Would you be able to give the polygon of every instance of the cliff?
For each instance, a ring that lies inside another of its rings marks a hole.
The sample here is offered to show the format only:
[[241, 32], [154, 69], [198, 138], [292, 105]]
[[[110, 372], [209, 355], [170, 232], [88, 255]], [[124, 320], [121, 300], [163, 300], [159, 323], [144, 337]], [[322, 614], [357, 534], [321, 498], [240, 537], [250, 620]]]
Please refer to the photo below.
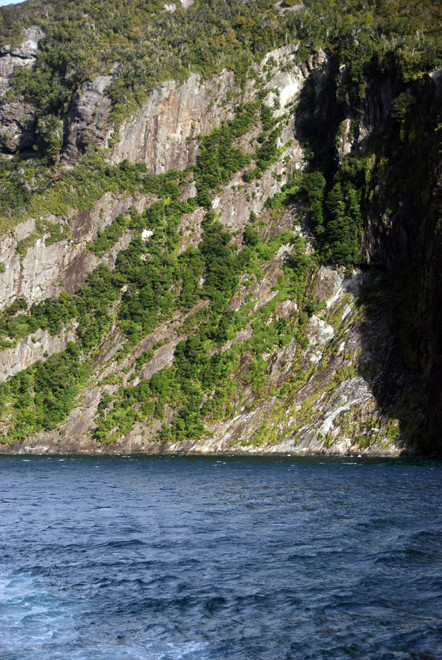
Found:
[[[4, 154], [4, 209], [13, 184], [19, 192], [19, 200], [2, 221], [3, 233], [0, 248], [0, 425], [2, 453], [222, 452], [357, 453], [396, 455], [403, 451], [439, 452], [442, 379], [441, 302], [440, 149], [437, 141], [442, 79], [436, 70], [407, 81], [392, 67], [372, 67], [356, 85], [351, 63], [342, 64], [332, 50], [319, 48], [307, 55], [301, 40], [284, 44], [249, 62], [245, 71], [191, 72], [160, 82], [144, 93], [126, 116], [116, 114], [120, 71], [114, 62], [72, 88], [54, 120], [42, 122], [41, 101], [27, 93], [15, 68], [38, 68], [48, 25], [23, 28], [21, 45], [0, 49], [2, 106], [0, 140]], [[158, 9], [161, 27], [167, 14], [190, 24], [201, 3], [190, 2]], [[287, 22], [302, 14], [302, 6], [287, 12], [281, 4], [278, 10]]]

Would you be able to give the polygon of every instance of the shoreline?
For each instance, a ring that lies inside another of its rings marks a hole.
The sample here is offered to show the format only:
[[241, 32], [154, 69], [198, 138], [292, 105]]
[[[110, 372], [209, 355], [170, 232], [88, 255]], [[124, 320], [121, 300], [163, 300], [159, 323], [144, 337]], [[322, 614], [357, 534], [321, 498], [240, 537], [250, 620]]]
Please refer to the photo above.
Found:
[[153, 448], [143, 451], [138, 449], [130, 450], [120, 447], [116, 447], [111, 450], [105, 447], [101, 449], [95, 448], [76, 448], [46, 447], [42, 446], [17, 448], [13, 446], [6, 448], [0, 445], [0, 457], [5, 456], [34, 456], [38, 457], [53, 456], [88, 457], [149, 457], [158, 456], [181, 457], [225, 457], [300, 458], [371, 458], [375, 459], [384, 458], [390, 459], [409, 458], [425, 458], [437, 460], [442, 458], [442, 454], [427, 454], [409, 448], [392, 451], [383, 451], [378, 449], [346, 451], [314, 450], [310, 451], [293, 449], [289, 451], [277, 450], [272, 450], [271, 447], [229, 448], [214, 450], [180, 449], [175, 446], [166, 448]]
[[176, 442], [168, 440], [155, 442], [139, 436], [134, 438], [131, 434], [121, 437], [117, 442], [101, 443], [87, 436], [80, 437], [61, 435], [47, 432], [9, 444], [0, 444], [0, 455], [35, 456], [119, 456], [125, 455], [136, 456], [246, 456], [269, 457], [308, 457], [399, 458], [442, 458], [442, 452], [423, 450], [417, 447], [407, 446], [400, 440], [387, 443], [375, 442], [368, 446], [362, 447], [359, 443], [359, 438], [343, 437], [328, 445], [321, 439], [290, 438], [278, 443], [247, 444], [240, 441], [233, 442], [229, 435]]

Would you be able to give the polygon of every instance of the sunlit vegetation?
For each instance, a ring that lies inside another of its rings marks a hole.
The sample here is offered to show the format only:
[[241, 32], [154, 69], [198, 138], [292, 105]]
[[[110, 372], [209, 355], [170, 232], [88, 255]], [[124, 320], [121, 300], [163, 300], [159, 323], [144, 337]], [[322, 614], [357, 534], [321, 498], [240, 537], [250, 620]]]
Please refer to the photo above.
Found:
[[[61, 294], [59, 298], [31, 305], [20, 297], [0, 314], [1, 349], [41, 329], [55, 335], [68, 325], [76, 335], [65, 351], [38, 362], [0, 385], [0, 415], [4, 441], [12, 443], [34, 433], [58, 428], [80, 400], [82, 389], [96, 371], [101, 345], [111, 329], [122, 345], [115, 360], [130, 356], [144, 338], [175, 316], [182, 320], [182, 339], [175, 348], [173, 363], [145, 380], [140, 376], [159, 346], [143, 350], [133, 359], [128, 384], [104, 393], [96, 414], [94, 436], [100, 443], [113, 442], [140, 423], [160, 426], [156, 439], [181, 441], [203, 437], [207, 425], [230, 415], [238, 404], [241, 388], [248, 388], [258, 399], [265, 392], [269, 357], [291, 343], [304, 350], [308, 343], [304, 330], [309, 317], [317, 311], [307, 284], [318, 262], [339, 264], [351, 268], [360, 262], [360, 240], [375, 186], [384, 179], [393, 182], [386, 205], [398, 205], [403, 190], [418, 185], [428, 193], [422, 171], [414, 172], [405, 155], [419, 133], [414, 118], [421, 102], [410, 86], [424, 73], [441, 66], [438, 4], [427, 0], [366, 1], [305, 0], [304, 7], [292, 12], [294, 2], [286, 0], [278, 10], [273, 0], [197, 0], [188, 10], [165, 11], [163, 0], [79, 0], [75, 2], [28, 0], [24, 5], [0, 10], [1, 43], [20, 43], [22, 27], [39, 24], [45, 32], [35, 70], [16, 69], [9, 100], [22, 98], [35, 105], [35, 158], [11, 157], [0, 162], [0, 232], [6, 232], [27, 216], [37, 218], [34, 234], [19, 243], [18, 254], [23, 258], [32, 241], [43, 234], [47, 243], [59, 241], [69, 236], [69, 211], [90, 209], [105, 192], [121, 195], [145, 194], [151, 200], [142, 214], [132, 209], [109, 224], [86, 248], [100, 260], [126, 234], [130, 246], [120, 251], [113, 268], [100, 263], [75, 295]], [[114, 75], [109, 91], [115, 131], [126, 117], [136, 112], [157, 84], [167, 79], [183, 80], [193, 71], [207, 79], [224, 68], [235, 72], [239, 90], [253, 77], [257, 91], [254, 103], [239, 99], [232, 117], [200, 139], [196, 165], [185, 172], [150, 175], [144, 163], [108, 166], [104, 154], [90, 149], [74, 169], [62, 172], [57, 163], [63, 143], [63, 121], [80, 86], [100, 74]], [[277, 233], [263, 241], [258, 217], [254, 214], [236, 242], [212, 209], [213, 196], [240, 171], [245, 185], [257, 180], [280, 157], [287, 145], [281, 145], [282, 122], [264, 102], [267, 93], [252, 66], [274, 47], [298, 43], [297, 62], [302, 63], [325, 48], [331, 64], [320, 102], [335, 99], [338, 84], [343, 102], [318, 125], [314, 115], [315, 87], [306, 85], [298, 106], [291, 108], [306, 157], [306, 168], [289, 176], [280, 193], [267, 200], [264, 212], [281, 214], [296, 201], [304, 210], [315, 244], [315, 255], [307, 254], [304, 240], [294, 232]], [[362, 116], [370, 81], [389, 77], [394, 81], [394, 95], [384, 146], [371, 143], [364, 153], [358, 149], [339, 162], [336, 147], [345, 107], [351, 107], [355, 119]], [[288, 253], [272, 300], [257, 310], [247, 297], [247, 283], [261, 281], [268, 263], [283, 245]], [[204, 209], [201, 242], [180, 252], [180, 222], [198, 208]], [[288, 319], [277, 317], [277, 304], [287, 299], [296, 300], [299, 311]], [[258, 140], [251, 155], [238, 145], [253, 127]], [[184, 184], [194, 178], [197, 197], [184, 199]], [[246, 300], [235, 313], [230, 301], [246, 289]], [[236, 343], [235, 336], [250, 327], [250, 338]], [[53, 215], [65, 221], [59, 224], [43, 219]]]
[[[262, 354], [295, 340], [304, 345], [302, 328], [297, 321], [270, 321], [278, 300], [294, 297], [302, 303], [305, 286], [312, 262], [304, 253], [304, 242], [293, 233], [278, 234], [267, 245], [261, 241], [254, 216], [245, 230], [242, 247], [233, 248], [230, 235], [210, 209], [204, 218], [202, 239], [198, 248], [189, 248], [178, 255], [178, 227], [182, 216], [197, 209], [197, 200], [180, 201], [182, 181], [180, 172], [152, 176], [126, 164], [125, 175], [157, 197], [146, 211], [118, 217], [88, 248], [98, 256], [114, 245], [124, 230], [133, 236], [129, 247], [119, 253], [114, 270], [100, 264], [75, 296], [64, 293], [56, 300], [47, 300], [29, 307], [25, 299], [19, 298], [0, 316], [0, 332], [4, 346], [41, 328], [56, 335], [66, 323], [76, 328], [77, 339], [65, 352], [30, 367], [0, 388], [3, 423], [8, 429], [5, 437], [9, 443], [37, 431], [55, 429], [70, 412], [83, 385], [94, 368], [96, 349], [115, 320], [124, 341], [124, 354], [176, 311], [184, 313], [200, 301], [210, 304], [193, 327], [193, 333], [176, 347], [174, 365], [135, 387], [122, 388], [115, 396], [105, 395], [98, 412], [95, 439], [106, 442], [131, 429], [136, 421], [163, 419], [166, 405], [178, 410], [171, 428], [164, 426], [158, 437], [182, 439], [201, 436], [204, 432], [204, 421], [226, 413], [235, 389], [231, 376], [243, 354], [251, 359], [251, 367], [243, 381], [259, 393], [263, 382]], [[277, 299], [254, 314], [247, 305], [237, 314], [228, 306], [243, 274], [263, 275], [262, 269], [283, 244], [292, 246]], [[252, 339], [222, 352], [222, 345], [248, 324], [252, 322]], [[147, 350], [135, 361], [136, 372], [153, 357], [155, 351]], [[61, 384], [52, 399], [45, 388], [51, 379]], [[229, 177], [243, 162], [233, 159]], [[279, 204], [289, 203], [290, 195], [281, 193]], [[202, 170], [203, 152], [195, 170], [196, 177]], [[150, 237], [144, 241], [141, 236], [146, 228]], [[237, 116], [244, 117], [244, 108], [239, 108]], [[68, 368], [69, 378], [63, 379]]]
[[421, 73], [440, 66], [440, 14], [438, 6], [431, 0], [358, 2], [354, 0], [334, 1], [305, 0], [302, 11], [276, 11], [273, 0], [196, 1], [190, 8], [169, 13], [161, 0], [127, 0], [123, 2], [94, 0], [83, 0], [67, 3], [62, 0], [28, 0], [23, 6], [3, 8], [0, 13], [0, 38], [3, 43], [20, 43], [21, 27], [38, 24], [46, 31], [35, 71], [18, 67], [15, 76], [15, 95], [23, 95], [37, 106], [36, 133], [40, 154], [52, 161], [62, 145], [60, 123], [74, 94], [84, 81], [92, 80], [96, 75], [113, 73], [114, 79], [109, 91], [113, 104], [113, 117], [117, 124], [129, 113], [134, 112], [157, 83], [169, 79], [183, 80], [192, 71], [208, 77], [224, 68], [235, 71], [240, 79], [246, 77], [251, 63], [263, 57], [266, 52], [288, 42], [300, 42], [299, 55], [300, 62], [319, 48], [326, 48], [346, 66], [346, 81], [352, 96], [362, 98], [366, 79], [374, 71], [391, 71], [407, 80]]

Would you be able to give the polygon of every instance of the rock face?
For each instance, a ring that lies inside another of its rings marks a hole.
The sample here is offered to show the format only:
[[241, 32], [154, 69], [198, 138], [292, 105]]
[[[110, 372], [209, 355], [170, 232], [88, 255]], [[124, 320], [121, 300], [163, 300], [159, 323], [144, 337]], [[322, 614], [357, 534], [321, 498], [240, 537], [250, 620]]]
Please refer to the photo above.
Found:
[[33, 26], [23, 30], [23, 43], [17, 48], [12, 48], [9, 44], [0, 48], [0, 143], [2, 150], [8, 153], [14, 153], [18, 151], [25, 151], [31, 148], [34, 142], [34, 117], [35, 109], [31, 104], [20, 101], [10, 102], [4, 99], [11, 85], [11, 77], [15, 68], [20, 67], [32, 68], [35, 64], [39, 48], [39, 42], [45, 35], [39, 26]]
[[155, 88], [149, 99], [135, 119], [124, 124], [119, 131], [118, 140], [110, 157], [110, 164], [116, 164], [127, 158], [131, 162], [144, 161], [152, 173], [161, 173], [171, 169], [184, 169], [195, 162], [198, 148], [197, 142], [190, 140], [198, 135], [209, 133], [215, 124], [228, 115], [231, 105], [223, 106], [228, 94], [235, 89], [234, 75], [230, 72], [224, 72], [210, 82], [203, 82], [198, 75], [192, 74], [184, 84], [180, 85], [174, 81], [167, 82]]
[[71, 107], [65, 121], [65, 136], [61, 159], [62, 164], [66, 166], [72, 166], [77, 163], [89, 144], [106, 142], [106, 136], [110, 129], [109, 115], [111, 108], [111, 99], [104, 94], [112, 80], [112, 76], [100, 76], [90, 83], [84, 83], [79, 93], [72, 100]]
[[[58, 297], [63, 289], [70, 294], [75, 293], [84, 282], [89, 273], [101, 262], [96, 256], [86, 250], [87, 244], [95, 239], [118, 215], [127, 213], [128, 209], [133, 206], [138, 210], [143, 210], [149, 196], [141, 196], [136, 199], [129, 197], [118, 199], [108, 192], [96, 204], [92, 210], [75, 214], [69, 219], [70, 237], [54, 243], [47, 244], [47, 235], [39, 236], [28, 249], [24, 257], [20, 258], [17, 248], [19, 242], [32, 235], [35, 229], [35, 220], [29, 220], [19, 225], [12, 236], [3, 237], [0, 246], [0, 261], [5, 267], [4, 272], [0, 272], [0, 310], [12, 303], [16, 297], [23, 296], [31, 303], [38, 302], [47, 298]], [[130, 237], [126, 235], [102, 260], [110, 265], [114, 262], [119, 249], [123, 249]], [[54, 217], [49, 219], [56, 222], [60, 220]]]
[[[9, 44], [0, 48], [0, 100], [2, 99], [0, 106], [0, 144], [4, 152], [13, 154], [17, 152], [26, 152], [33, 148], [35, 141], [35, 106], [22, 100], [9, 101], [5, 98], [11, 87], [11, 78], [15, 67], [32, 68], [36, 62], [39, 51], [39, 43], [44, 36], [43, 30], [36, 25], [23, 30], [23, 43], [17, 48], [12, 48]], [[84, 83], [79, 91], [73, 96], [69, 110], [64, 120], [64, 143], [60, 158], [63, 165], [72, 166], [77, 163], [89, 144], [101, 143], [104, 147], [110, 131], [109, 115], [111, 108], [111, 100], [106, 95], [106, 90], [112, 80], [112, 76], [99, 76], [94, 81]]]
[[23, 152], [30, 150], [34, 143], [34, 108], [30, 103], [20, 102], [3, 103], [0, 109], [0, 139], [1, 147], [4, 152], [13, 154], [18, 151]]
[[[374, 380], [383, 377], [377, 370], [382, 363], [387, 370], [387, 358], [390, 347], [389, 318], [376, 318], [368, 329], [364, 316], [357, 311], [354, 301], [367, 277], [360, 272], [347, 279], [334, 269], [322, 267], [312, 282], [316, 300], [326, 303], [324, 311], [309, 320], [306, 336], [310, 342], [307, 349], [300, 348], [295, 340], [269, 358], [265, 386], [258, 393], [250, 387], [238, 392], [234, 400], [234, 412], [225, 420], [208, 426], [209, 435], [197, 441], [159, 443], [151, 441], [160, 427], [158, 420], [147, 426], [137, 423], [131, 431], [119, 439], [118, 445], [101, 445], [91, 438], [95, 414], [104, 393], [116, 391], [117, 386], [105, 384], [108, 379], [121, 377], [125, 384], [137, 385], [139, 378], [132, 380], [133, 359], [166, 338], [168, 342], [155, 350], [152, 358], [139, 375], [147, 379], [166, 366], [173, 364], [175, 346], [186, 335], [180, 330], [186, 318], [199, 310], [201, 304], [190, 311], [185, 317], [177, 315], [172, 322], [161, 325], [137, 347], [136, 352], [118, 365], [110, 360], [120, 345], [118, 335], [111, 331], [102, 350], [103, 364], [110, 364], [86, 388], [79, 404], [59, 431], [40, 433], [11, 450], [20, 453], [46, 453], [56, 446], [57, 453], [84, 452], [104, 453], [121, 452], [181, 453], [286, 453], [295, 454], [318, 453], [342, 454], [353, 453], [397, 455], [403, 446], [398, 440], [399, 422], [381, 413], [373, 387]], [[264, 279], [253, 293], [257, 308], [268, 301], [284, 261], [284, 247], [268, 265]], [[283, 397], [271, 395], [273, 390], [302, 373], [308, 373], [307, 379], [301, 375], [299, 386]], [[277, 307], [274, 318], [286, 318], [296, 312], [296, 303], [286, 301]], [[359, 359], [373, 375], [368, 378], [357, 370]], [[243, 340], [250, 336], [247, 331], [235, 340]], [[368, 350], [367, 336], [373, 341]], [[171, 411], [166, 411], [166, 418], [171, 419]], [[232, 299], [232, 310], [238, 306]]]
[[35, 64], [39, 48], [39, 41], [43, 38], [44, 34], [41, 28], [35, 25], [23, 30], [23, 41], [18, 48], [13, 48], [9, 45], [0, 47], [0, 95], [3, 96], [10, 86], [10, 79], [14, 69], [17, 66], [22, 66], [30, 68]]
[[[362, 245], [362, 254], [367, 263], [387, 267], [403, 267], [412, 263], [418, 250], [423, 251], [423, 243], [428, 240], [425, 231], [438, 232], [439, 228], [432, 218], [431, 199], [437, 197], [435, 204], [439, 204], [438, 179], [441, 166], [440, 162], [439, 141], [435, 138], [442, 91], [442, 76], [435, 72], [434, 76], [426, 76], [412, 88], [403, 93], [413, 104], [413, 131], [417, 134], [413, 149], [413, 160], [408, 157], [400, 177], [408, 176], [408, 184], [402, 194], [402, 198], [395, 208], [385, 208], [384, 200], [374, 205], [367, 219]], [[389, 172], [389, 180], [385, 172], [379, 172], [378, 190], [384, 185], [392, 186], [400, 174], [393, 167]], [[426, 163], [426, 168], [416, 169], [416, 162]], [[416, 213], [420, 218], [420, 223], [414, 222]]]
[[[13, 448], [0, 445], [0, 451], [39, 452], [210, 452], [369, 453], [398, 454], [404, 446], [399, 434], [404, 421], [394, 411], [404, 391], [413, 391], [413, 379], [397, 362], [394, 346], [399, 303], [375, 307], [368, 313], [361, 302], [365, 286], [378, 284], [376, 271], [344, 273], [340, 268], [312, 267], [308, 287], [309, 308], [303, 319], [305, 343], [296, 337], [264, 356], [267, 366], [263, 386], [238, 385], [223, 420], [207, 423], [207, 435], [198, 441], [158, 443], [154, 438], [162, 423], [156, 418], [145, 424], [138, 422], [113, 445], [99, 444], [94, 438], [95, 419], [103, 394], [114, 394], [120, 385], [133, 387], [174, 363], [177, 344], [189, 336], [188, 318], [201, 312], [208, 301], [200, 302], [187, 312], [177, 312], [119, 358], [124, 342], [115, 320], [94, 353], [94, 373], [79, 396], [76, 407], [58, 430], [38, 434]], [[184, 84], [172, 80], [156, 87], [138, 114], [121, 126], [107, 161], [114, 166], [125, 160], [145, 163], [149, 172], [164, 173], [171, 169], [184, 170], [197, 161], [200, 135], [206, 135], [223, 120], [231, 118], [239, 101], [256, 101], [259, 93], [280, 123], [279, 150], [270, 166], [254, 178], [244, 180], [245, 170], [239, 171], [213, 194], [212, 210], [232, 235], [232, 246], [241, 245], [252, 213], [259, 217], [260, 236], [265, 242], [285, 231], [297, 231], [309, 241], [308, 253], [314, 253], [299, 201], [283, 209], [269, 208], [265, 202], [282, 191], [286, 183], [305, 165], [305, 156], [299, 142], [293, 106], [304, 92], [306, 80], [312, 83], [315, 104], [310, 110], [319, 122], [326, 118], [327, 107], [319, 104], [333, 72], [324, 52], [299, 67], [296, 63], [297, 47], [290, 45], [268, 54], [254, 72], [265, 81], [261, 90], [252, 76], [241, 90], [232, 72], [225, 71], [206, 82], [193, 73]], [[44, 218], [54, 224], [68, 224], [68, 237], [53, 243], [38, 227], [38, 219], [28, 219], [0, 242], [0, 309], [24, 295], [29, 304], [60, 295], [62, 290], [75, 295], [88, 276], [101, 262], [113, 267], [119, 252], [128, 246], [132, 236], [130, 229], [100, 258], [86, 248], [118, 215], [127, 213], [133, 205], [140, 213], [150, 205], [153, 196], [120, 197], [107, 193], [88, 211], [70, 214], [68, 218]], [[64, 126], [65, 136], [61, 162], [67, 168], [75, 165], [90, 143], [106, 147], [110, 133], [110, 101], [105, 93], [113, 78], [104, 76], [84, 85], [72, 101]], [[442, 248], [429, 243], [428, 235], [400, 225], [401, 213], [392, 216], [376, 208], [366, 224], [362, 250], [369, 265], [389, 266], [396, 257], [388, 245], [394, 242], [403, 264], [413, 258], [413, 239], [418, 248], [421, 270], [425, 255], [432, 255], [427, 270], [431, 282], [440, 282]], [[273, 300], [274, 307], [268, 322], [300, 320], [303, 303], [294, 297], [276, 302], [278, 283], [293, 252], [293, 244], [282, 244], [252, 283], [245, 275], [228, 305], [229, 314], [256, 312]], [[335, 84], [333, 102], [338, 102], [342, 129], [335, 144], [337, 159], [342, 163], [355, 147], [364, 149], [364, 140], [382, 127], [392, 102], [392, 86], [387, 81], [367, 95], [365, 111], [356, 127]], [[62, 350], [75, 338], [73, 329], [67, 327], [56, 337], [40, 330], [0, 353], [0, 380], [4, 380], [37, 361]], [[7, 151], [22, 149], [34, 109], [2, 105], [2, 129], [17, 127], [2, 143]], [[15, 65], [32, 66], [41, 36], [35, 28], [25, 47], [0, 51], [4, 90]], [[178, 254], [201, 243], [205, 210], [201, 207], [181, 217]], [[258, 123], [239, 139], [241, 150], [253, 156], [262, 127]], [[253, 323], [246, 318], [245, 326], [219, 350], [226, 351], [234, 342], [246, 342], [253, 334]], [[191, 171], [181, 191], [182, 202], [198, 193]], [[436, 336], [440, 317], [434, 314], [424, 332]], [[135, 363], [146, 350], [154, 354], [137, 373]], [[441, 385], [438, 363], [428, 375], [429, 382]], [[241, 376], [247, 375], [251, 361], [245, 356], [238, 370]], [[166, 406], [164, 423], [173, 422], [176, 411]], [[428, 306], [431, 298], [439, 296], [432, 284], [424, 297]], [[441, 76], [435, 74], [427, 83], [432, 89], [440, 85]], [[385, 383], [393, 384], [386, 414]], [[140, 239], [148, 242], [156, 232], [145, 228]], [[26, 252], [18, 250], [21, 241], [30, 241]], [[416, 397], [417, 407], [426, 398]]]
[[[171, 169], [184, 169], [195, 163], [198, 152], [198, 141], [192, 138], [208, 134], [221, 120], [231, 118], [239, 97], [243, 96], [245, 102], [256, 100], [258, 92], [254, 79], [248, 80], [244, 92], [238, 87], [233, 72], [224, 71], [207, 82], [195, 74], [191, 74], [186, 82], [180, 85], [174, 80], [156, 87], [138, 115], [120, 128], [117, 141], [108, 160], [114, 165], [126, 159], [133, 163], [143, 161], [152, 173], [162, 173]], [[325, 55], [321, 52], [305, 66], [296, 65], [296, 46], [286, 46], [270, 52], [256, 68], [256, 74], [262, 74], [272, 61], [272, 67], [264, 87], [270, 90], [264, 102], [270, 106], [276, 103], [280, 106], [274, 115], [281, 116], [298, 95], [306, 79], [312, 72], [327, 66]], [[293, 138], [294, 122], [286, 130]], [[296, 156], [298, 162], [302, 161], [299, 147]], [[285, 70], [281, 71], [282, 64]]]
[[69, 342], [75, 340], [75, 334], [72, 329], [66, 328], [58, 335], [54, 336], [40, 329], [35, 333], [18, 342], [18, 344], [12, 348], [4, 350], [0, 353], [0, 381], [4, 381], [8, 378], [38, 361], [50, 355], [63, 351]]
[[[191, 75], [186, 83], [179, 85], [174, 81], [158, 86], [135, 119], [123, 125], [110, 157], [111, 163], [115, 165], [125, 159], [135, 163], [144, 160], [151, 171], [163, 172], [173, 168], [182, 169], [195, 162], [198, 151], [198, 140], [187, 139], [208, 132], [224, 118], [231, 116], [235, 102], [226, 100], [233, 92], [238, 93], [232, 72], [224, 72], [205, 84], [198, 75]], [[33, 218], [19, 225], [13, 234], [4, 238], [0, 244], [0, 263], [5, 264], [5, 272], [0, 273], [0, 309], [8, 305], [18, 296], [23, 296], [31, 303], [58, 296], [64, 288], [70, 294], [75, 293], [98, 263], [97, 257], [85, 250], [87, 243], [94, 240], [118, 215], [126, 213], [132, 205], [141, 212], [149, 200], [148, 196], [117, 198], [108, 193], [95, 204], [94, 210], [71, 214], [68, 219], [69, 237], [49, 245], [44, 235], [38, 237], [29, 247], [21, 260], [16, 250], [19, 242], [32, 236], [37, 223]], [[295, 136], [294, 117], [287, 116], [280, 141], [290, 144], [271, 169], [265, 171], [261, 178], [250, 184], [243, 185], [241, 172], [215, 197], [213, 206], [228, 229], [242, 231], [251, 213], [260, 214], [267, 199], [278, 193], [286, 182], [289, 174], [303, 165], [303, 152]], [[101, 77], [84, 86], [72, 104], [67, 123], [67, 139], [61, 160], [66, 165], [73, 165], [91, 140], [103, 141], [108, 127], [110, 103], [105, 93], [112, 77]], [[275, 114], [280, 117], [297, 96], [309, 74], [326, 65], [325, 57], [321, 54], [305, 68], [295, 65], [296, 48], [288, 45], [270, 53], [256, 69], [261, 72], [270, 59], [275, 63], [265, 87], [270, 90], [266, 102], [273, 104], [276, 98], [274, 88], [279, 90], [279, 108]], [[190, 243], [196, 246], [201, 232], [202, 213], [200, 208], [184, 230], [189, 235]], [[245, 100], [256, 100], [257, 90], [252, 79], [245, 90]], [[195, 196], [196, 190], [191, 182], [186, 196]], [[51, 217], [50, 221], [56, 223], [64, 222], [61, 218]], [[287, 71], [279, 71], [283, 62]]]
[[[357, 371], [354, 358], [363, 354], [364, 346], [361, 331], [361, 320], [355, 315], [354, 296], [358, 294], [363, 279], [360, 273], [349, 279], [344, 279], [333, 269], [321, 268], [316, 277], [315, 288], [319, 298], [326, 303], [328, 312], [321, 317], [315, 316], [310, 319], [306, 335], [309, 339], [309, 348], [303, 351], [293, 344], [282, 350], [272, 362], [265, 389], [267, 396], [262, 394], [254, 406], [250, 395], [244, 398], [238, 412], [224, 423], [211, 429], [213, 435], [211, 441], [213, 450], [225, 449], [230, 445], [246, 447], [251, 443], [252, 451], [263, 452], [268, 437], [273, 438], [271, 451], [297, 453], [325, 452], [329, 449], [334, 453], [360, 452], [376, 442], [385, 430], [385, 421], [379, 413], [377, 401], [368, 382]], [[308, 381], [293, 395], [284, 400], [268, 395], [295, 370], [310, 370], [315, 369]], [[398, 448], [384, 436], [385, 452], [396, 453]], [[340, 323], [331, 325], [330, 321], [338, 313]], [[380, 344], [377, 357], [386, 348]]]
[[[173, 169], [184, 169], [195, 163], [198, 150], [197, 136], [208, 134], [221, 120], [230, 118], [240, 95], [246, 101], [255, 100], [258, 92], [253, 79], [248, 81], [245, 92], [238, 87], [233, 72], [224, 71], [211, 79], [203, 81], [199, 75], [191, 74], [185, 83], [180, 84], [175, 81], [168, 81], [156, 87], [136, 117], [123, 122], [108, 160], [114, 166], [127, 158], [131, 163], [144, 161], [151, 172], [160, 173]], [[68, 168], [76, 165], [90, 144], [105, 148], [112, 133], [110, 119], [111, 101], [105, 92], [113, 80], [110, 75], [98, 77], [91, 82], [84, 83], [79, 91], [75, 93], [63, 121], [63, 145], [60, 157], [61, 164]], [[287, 46], [269, 53], [255, 69], [257, 75], [266, 75], [265, 87], [269, 90], [266, 104], [278, 103], [281, 109], [275, 113], [281, 115], [298, 94], [306, 78], [313, 71], [326, 65], [326, 57], [322, 52], [305, 65], [295, 65], [297, 47]], [[35, 109], [30, 103], [5, 100], [0, 108], [0, 142], [4, 151], [11, 153], [30, 151], [35, 143]], [[0, 98], [10, 89], [10, 79], [15, 66], [33, 67], [38, 53], [38, 42], [44, 35], [40, 28], [35, 26], [24, 31], [24, 42], [17, 50], [5, 45], [0, 51]], [[191, 2], [183, 2], [184, 8], [190, 6]]]
[[[165, 11], [172, 13], [176, 11], [177, 7], [177, 3], [168, 3], [170, 4], [165, 4], [164, 7]], [[181, 4], [181, 5], [185, 10], [193, 4], [194, 0], [180, 0]]]

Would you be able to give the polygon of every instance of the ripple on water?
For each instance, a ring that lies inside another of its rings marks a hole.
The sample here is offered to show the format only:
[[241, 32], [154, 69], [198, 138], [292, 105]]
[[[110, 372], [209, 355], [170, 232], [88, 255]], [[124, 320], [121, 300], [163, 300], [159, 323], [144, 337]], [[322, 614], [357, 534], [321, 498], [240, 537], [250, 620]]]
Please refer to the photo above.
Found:
[[136, 457], [0, 459], [0, 500], [4, 505], [0, 524], [0, 660], [176, 660], [285, 660], [367, 658], [430, 660], [442, 657], [442, 643], [438, 615], [442, 586], [440, 522], [441, 464], [411, 461], [342, 461], [285, 459]]

